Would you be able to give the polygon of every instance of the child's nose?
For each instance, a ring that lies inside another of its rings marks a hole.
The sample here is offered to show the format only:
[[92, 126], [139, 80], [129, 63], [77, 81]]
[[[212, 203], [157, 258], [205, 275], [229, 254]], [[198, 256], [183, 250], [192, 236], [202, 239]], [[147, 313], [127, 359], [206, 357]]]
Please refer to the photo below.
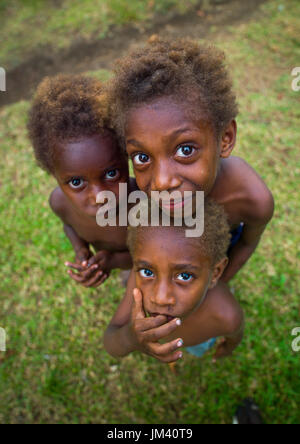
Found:
[[94, 206], [98, 205], [97, 202], [97, 195], [102, 191], [103, 191], [102, 187], [99, 185], [94, 185], [90, 187], [89, 200], [91, 205]]
[[165, 281], [161, 281], [157, 286], [154, 292], [152, 293], [151, 298], [151, 302], [156, 305], [159, 306], [174, 306], [176, 302], [176, 300], [174, 294], [170, 285]]
[[177, 176], [174, 171], [174, 168], [166, 161], [159, 161], [153, 173], [151, 187], [151, 191], [172, 191], [179, 187], [181, 183], [180, 179]]

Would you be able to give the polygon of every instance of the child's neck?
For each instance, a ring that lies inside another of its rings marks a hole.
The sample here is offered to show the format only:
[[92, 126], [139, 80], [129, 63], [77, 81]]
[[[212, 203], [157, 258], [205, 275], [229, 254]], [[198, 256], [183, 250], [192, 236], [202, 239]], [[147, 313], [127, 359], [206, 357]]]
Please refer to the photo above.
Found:
[[224, 186], [223, 182], [224, 174], [224, 159], [221, 159], [219, 163], [219, 164], [215, 181], [213, 186], [207, 197], [208, 197], [216, 201], [218, 201], [220, 197], [224, 194], [223, 186]]

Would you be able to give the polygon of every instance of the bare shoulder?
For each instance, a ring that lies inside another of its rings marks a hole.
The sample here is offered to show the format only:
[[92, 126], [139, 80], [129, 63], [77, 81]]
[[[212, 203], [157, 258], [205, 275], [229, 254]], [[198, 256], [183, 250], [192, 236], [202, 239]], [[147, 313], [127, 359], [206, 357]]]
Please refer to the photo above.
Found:
[[241, 307], [230, 291], [228, 285], [221, 282], [219, 282], [217, 286], [210, 290], [207, 295], [207, 298], [205, 302], [207, 306], [206, 309], [210, 312], [211, 316], [215, 321], [218, 328], [222, 333], [222, 335], [234, 333], [235, 331], [239, 330], [242, 325], [244, 321], [244, 316], [243, 311]]
[[67, 213], [68, 203], [66, 198], [60, 187], [56, 187], [52, 192], [49, 198], [49, 204], [54, 213], [64, 221], [65, 221]]
[[205, 299], [199, 307], [193, 313], [189, 315], [188, 319], [184, 320], [183, 324], [165, 339], [168, 341], [181, 337], [187, 346], [196, 345], [214, 337], [225, 336], [233, 336], [243, 329], [244, 321], [244, 317], [243, 310], [230, 291], [226, 284], [219, 282], [216, 286], [208, 291]]
[[246, 161], [239, 157], [233, 156], [225, 161], [226, 175], [232, 178], [233, 186], [239, 191], [240, 199], [240, 212], [244, 221], [264, 224], [267, 224], [272, 217], [274, 210], [274, 200], [271, 192], [263, 180], [259, 175]]

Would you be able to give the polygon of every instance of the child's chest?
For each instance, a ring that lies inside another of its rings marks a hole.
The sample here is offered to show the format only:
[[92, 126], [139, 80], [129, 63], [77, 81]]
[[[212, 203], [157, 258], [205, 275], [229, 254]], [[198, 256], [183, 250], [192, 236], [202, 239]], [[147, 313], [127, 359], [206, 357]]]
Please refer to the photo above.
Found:
[[72, 227], [76, 232], [78, 236], [87, 242], [93, 245], [96, 250], [100, 250], [103, 249], [111, 251], [122, 251], [127, 249], [126, 243], [127, 233], [127, 227], [100, 227], [94, 220], [88, 221], [81, 219], [77, 218], [72, 220]]

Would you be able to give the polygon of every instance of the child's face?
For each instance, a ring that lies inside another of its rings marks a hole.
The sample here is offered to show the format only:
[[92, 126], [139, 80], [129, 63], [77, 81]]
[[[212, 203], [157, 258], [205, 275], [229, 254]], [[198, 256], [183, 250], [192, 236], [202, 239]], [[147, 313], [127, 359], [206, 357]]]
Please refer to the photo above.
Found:
[[143, 293], [144, 308], [147, 314], [152, 315], [163, 314], [168, 316], [168, 320], [175, 317], [185, 318], [200, 305], [208, 289], [214, 286], [223, 270], [222, 265], [213, 266], [211, 258], [207, 257], [201, 250], [195, 239], [186, 238], [183, 230], [179, 230], [174, 227], [152, 227], [137, 234], [136, 243], [133, 260], [136, 280], [136, 285]]
[[107, 130], [107, 133], [97, 135], [89, 137], [84, 137], [77, 141], [61, 144], [56, 150], [56, 155], [54, 161], [54, 174], [62, 190], [76, 208], [87, 215], [94, 218], [100, 206], [96, 201], [96, 197], [99, 192], [106, 190], [112, 191], [116, 195], [117, 205], [119, 194], [119, 182], [123, 183], [127, 182], [129, 177], [127, 160], [125, 156], [121, 151], [111, 134]]
[[196, 120], [187, 104], [180, 104], [170, 98], [161, 98], [149, 104], [139, 106], [130, 110], [128, 116], [125, 130], [127, 151], [133, 163], [135, 175], [139, 188], [149, 195], [151, 191], [180, 191], [183, 195], [183, 191], [204, 191], [206, 196], [211, 191], [217, 176], [220, 156], [225, 157], [230, 154], [226, 148], [228, 148], [228, 134], [218, 142], [211, 124], [205, 118]]

